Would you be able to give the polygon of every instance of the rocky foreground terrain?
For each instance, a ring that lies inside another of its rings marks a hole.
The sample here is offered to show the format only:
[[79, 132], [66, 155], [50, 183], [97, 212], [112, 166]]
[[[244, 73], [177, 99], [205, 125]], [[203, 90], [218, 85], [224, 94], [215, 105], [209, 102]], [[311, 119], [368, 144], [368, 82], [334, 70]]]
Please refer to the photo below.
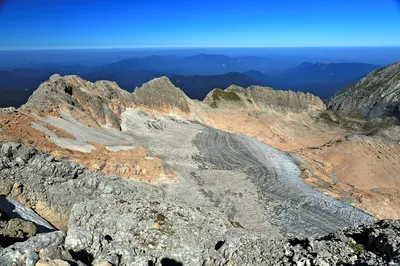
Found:
[[[194, 207], [165, 195], [163, 189], [144, 183], [132, 181], [89, 171], [85, 167], [63, 160], [59, 160], [47, 154], [20, 144], [2, 142], [0, 148], [1, 154], [0, 173], [3, 180], [0, 193], [7, 195], [0, 198], [0, 205], [3, 211], [0, 220], [1, 243], [0, 258], [1, 265], [333, 265], [340, 264], [353, 265], [396, 265], [400, 260], [400, 225], [398, 221], [373, 223], [321, 237], [298, 239], [288, 226], [296, 226], [295, 221], [290, 225], [281, 220], [282, 232], [270, 228], [262, 231], [250, 230], [238, 222], [229, 219], [230, 215], [223, 215], [216, 210], [205, 207]], [[55, 216], [54, 209], [59, 212], [59, 220], [63, 219], [62, 214], [68, 215], [68, 224], [64, 232], [59, 231], [28, 207], [37, 200], [43, 206], [40, 212]], [[316, 235], [317, 230], [310, 228], [310, 235]], [[337, 214], [338, 219], [347, 214]]]
[[[2, 109], [0, 113], [0, 232], [1, 238], [0, 265], [398, 265], [400, 261], [399, 221], [379, 221], [375, 218], [398, 218], [398, 210], [397, 159], [400, 155], [398, 127], [375, 124], [327, 111], [321, 100], [313, 95], [253, 86], [246, 89], [232, 86], [225, 90], [214, 90], [201, 102], [191, 100], [165, 77], [150, 81], [131, 94], [120, 89], [116, 83], [105, 81], [91, 83], [74, 76], [55, 75], [39, 87], [21, 109]], [[373, 151], [385, 161], [376, 172], [359, 175], [356, 170], [377, 159], [370, 156]], [[364, 156], [356, 163], [346, 157], [361, 147], [367, 148]]]

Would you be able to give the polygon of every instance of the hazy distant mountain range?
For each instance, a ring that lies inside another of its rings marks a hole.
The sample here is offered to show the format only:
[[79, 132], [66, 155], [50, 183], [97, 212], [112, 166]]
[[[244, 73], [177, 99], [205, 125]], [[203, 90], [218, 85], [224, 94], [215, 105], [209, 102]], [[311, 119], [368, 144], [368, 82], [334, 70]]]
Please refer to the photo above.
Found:
[[230, 72], [230, 73], [219, 75], [214, 75], [204, 76], [200, 75], [186, 76], [178, 75], [170, 77], [171, 82], [176, 86], [180, 88], [184, 91], [186, 95], [193, 99], [202, 99], [212, 90], [216, 88], [224, 89], [228, 87], [233, 84], [238, 85], [243, 87], [247, 87], [253, 85], [262, 85], [262, 82], [255, 81], [250, 77], [245, 74], [237, 72]]
[[147, 82], [152, 79], [163, 76], [172, 76], [173, 74], [166, 73], [162, 72], [143, 70], [139, 71], [133, 70], [106, 69], [105, 69], [101, 70], [97, 70], [87, 74], [83, 74], [82, 77], [85, 79], [93, 82], [99, 80], [108, 80], [117, 82], [120, 87], [128, 91], [132, 92], [136, 87], [140, 87], [143, 83]]
[[372, 71], [380, 67], [381, 66], [361, 63], [324, 63], [322, 62], [314, 63], [305, 62], [292, 68], [264, 73], [252, 70], [245, 73], [253, 79], [276, 89], [309, 92], [321, 97], [322, 98], [328, 98], [332, 96], [337, 92], [348, 85], [353, 83]]
[[142, 58], [136, 58], [123, 60], [116, 63], [104, 65], [100, 68], [103, 69], [136, 70], [136, 71], [147, 70], [172, 73], [180, 75], [212, 75], [225, 74], [229, 72], [244, 72], [250, 69], [256, 69], [263, 72], [277, 69], [273, 65], [275, 61], [267, 57], [250, 56], [232, 57], [221, 55], [207, 55], [203, 54], [198, 55], [185, 57], [171, 56], [150, 56]]
[[17, 90], [4, 89], [0, 89], [0, 108], [11, 107], [19, 107], [24, 104], [36, 89], [37, 88], [33, 89]]
[[[311, 63], [305, 62], [294, 67], [278, 70], [272, 65], [274, 60], [267, 57], [248, 56], [232, 57], [221, 55], [202, 55], [183, 57], [173, 56], [150, 56], [142, 58], [125, 59], [115, 63], [103, 65], [99, 67], [92, 67], [81, 65], [56, 65], [52, 64], [32, 65], [28, 68], [20, 68], [4, 71], [0, 70], [0, 90], [7, 91], [8, 96], [1, 97], [0, 106], [17, 105], [20, 101], [25, 103], [26, 99], [15, 102], [8, 99], [14, 90], [23, 90], [35, 88], [45, 81], [53, 74], [57, 73], [63, 75], [76, 74], [89, 81], [104, 80], [116, 81], [120, 87], [131, 92], [144, 83], [156, 77], [165, 76], [169, 77], [175, 86], [180, 87], [190, 97], [196, 99], [203, 99], [208, 92], [215, 88], [225, 88], [233, 84], [245, 87], [252, 85], [270, 86], [276, 89], [310, 92], [322, 98], [329, 98], [337, 92], [380, 66], [361, 63]], [[26, 97], [26, 93], [19, 93], [21, 97]], [[19, 99], [16, 96], [10, 98]]]

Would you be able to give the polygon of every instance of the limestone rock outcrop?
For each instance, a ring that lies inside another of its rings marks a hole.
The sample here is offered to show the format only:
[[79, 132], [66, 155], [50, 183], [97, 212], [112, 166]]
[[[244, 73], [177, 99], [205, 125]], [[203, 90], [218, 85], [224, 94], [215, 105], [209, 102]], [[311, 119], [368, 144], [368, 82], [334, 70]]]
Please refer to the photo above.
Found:
[[243, 88], [235, 85], [233, 85], [224, 90], [216, 89], [209, 93], [204, 100], [204, 103], [214, 108], [219, 107], [223, 107], [229, 105], [246, 107], [247, 106], [260, 109], [271, 109], [280, 112], [292, 112], [297, 113], [315, 111], [324, 111], [326, 107], [320, 98], [309, 93], [275, 90], [269, 87], [251, 86], [247, 88]]
[[190, 100], [182, 90], [174, 86], [167, 77], [159, 77], [161, 78], [156, 78], [144, 84], [140, 88], [136, 88], [133, 94], [135, 101], [137, 104], [165, 111], [169, 111], [178, 110], [186, 113], [190, 113], [189, 102]]
[[330, 101], [328, 107], [335, 110], [347, 113], [351, 113], [360, 115], [368, 119], [392, 119], [400, 121], [400, 62], [398, 62], [374, 71], [359, 81], [336, 94]]
[[47, 114], [55, 111], [61, 109], [73, 115], [78, 121], [82, 121], [85, 124], [92, 126], [108, 125], [110, 127], [120, 129], [120, 115], [126, 107], [132, 105], [133, 99], [131, 94], [119, 88], [115, 82], [105, 81], [98, 81], [94, 83], [83, 80], [77, 76], [66, 76], [62, 77], [56, 74], [50, 77], [50, 79], [39, 86], [25, 105], [21, 106], [20, 110], [42, 114]]

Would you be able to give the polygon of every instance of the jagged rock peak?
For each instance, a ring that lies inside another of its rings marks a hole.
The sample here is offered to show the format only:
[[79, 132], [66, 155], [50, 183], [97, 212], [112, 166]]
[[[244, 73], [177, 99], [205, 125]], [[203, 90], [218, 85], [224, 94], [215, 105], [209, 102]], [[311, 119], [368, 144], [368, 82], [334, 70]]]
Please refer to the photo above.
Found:
[[341, 112], [358, 114], [368, 119], [395, 119], [400, 122], [400, 62], [398, 62], [393, 64], [383, 67], [372, 72], [354, 84], [337, 93], [331, 100], [328, 107]]
[[133, 97], [130, 93], [119, 88], [115, 82], [105, 81], [97, 81], [94, 83], [86, 81], [75, 75], [63, 76], [56, 74], [51, 76], [49, 80], [41, 84], [28, 100], [28, 102], [19, 109], [19, 110], [37, 113], [50, 113], [62, 109], [72, 114], [76, 118], [82, 118], [86, 123], [94, 126], [102, 124], [106, 124], [116, 128], [120, 128], [120, 120], [119, 116], [124, 109], [133, 104]]
[[163, 76], [164, 77], [156, 78], [144, 84], [140, 88], [136, 88], [133, 94], [134, 95], [135, 103], [142, 105], [149, 106], [154, 108], [167, 109], [179, 109], [179, 110], [187, 113], [190, 112], [189, 103], [190, 99], [186, 95], [180, 88], [175, 87], [167, 77]]
[[255, 105], [262, 109], [267, 108], [271, 108], [280, 111], [298, 112], [309, 111], [322, 111], [326, 109], [326, 107], [320, 98], [312, 94], [308, 93], [288, 91], [275, 90], [269, 87], [252, 86], [245, 88], [236, 85], [232, 85], [225, 90], [217, 89], [213, 90], [207, 95], [203, 102], [214, 108], [220, 106], [221, 102], [234, 104], [244, 106], [249, 105]]

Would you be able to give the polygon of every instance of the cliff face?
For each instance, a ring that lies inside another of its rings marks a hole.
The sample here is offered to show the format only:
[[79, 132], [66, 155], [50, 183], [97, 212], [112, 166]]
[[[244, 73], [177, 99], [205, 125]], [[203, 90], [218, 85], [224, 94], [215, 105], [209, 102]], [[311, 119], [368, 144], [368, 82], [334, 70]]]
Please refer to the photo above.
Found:
[[393, 118], [400, 122], [400, 62], [381, 68], [369, 74], [353, 85], [352, 85], [336, 94], [331, 100], [328, 106], [329, 108], [347, 113], [351, 113], [358, 114], [368, 119], [378, 119]]
[[266, 88], [258, 86], [252, 86], [248, 88], [248, 89], [253, 101], [260, 106], [270, 106], [278, 108], [280, 110], [291, 111], [297, 113], [304, 111], [318, 110], [322, 111], [327, 109], [320, 98], [309, 93], [298, 92], [288, 91], [282, 91], [280, 90], [276, 91], [271, 88]]
[[[19, 110], [42, 114], [53, 113], [61, 109], [72, 115], [77, 120], [86, 125], [97, 127], [106, 125], [116, 129], [120, 129], [121, 121], [120, 117], [124, 110], [129, 107], [140, 106], [146, 109], [151, 109], [165, 114], [174, 113], [181, 114], [186, 117], [191, 117], [193, 102], [181, 89], [174, 86], [167, 77], [156, 78], [144, 84], [135, 90], [132, 94], [121, 89], [115, 82], [105, 81], [98, 81], [94, 83], [86, 81], [77, 76], [65, 76], [53, 75], [50, 79], [42, 84]], [[268, 87], [251, 86], [246, 89], [238, 86], [233, 85], [225, 90], [215, 89], [209, 93], [200, 108], [217, 107], [241, 106], [250, 110], [259, 109], [272, 109], [279, 112], [291, 112], [295, 113], [325, 110], [325, 106], [319, 98], [311, 94], [307, 93], [288, 91], [278, 91]]]
[[149, 107], [161, 110], [171, 110], [178, 109], [178, 110], [186, 113], [190, 112], [189, 103], [188, 105], [190, 99], [187, 97], [183, 91], [173, 85], [167, 77], [160, 77], [152, 80], [142, 85], [142, 87], [136, 89], [133, 94], [135, 101], [135, 103]]
[[269, 87], [253, 86], [246, 88], [244, 88], [234, 85], [224, 90], [217, 89], [210, 92], [205, 98], [204, 103], [216, 108], [230, 103], [243, 106], [251, 106], [259, 109], [263, 109], [267, 108], [282, 112], [291, 112], [296, 113], [312, 111], [324, 111], [326, 108], [324, 104], [320, 98], [309, 93], [275, 90]]
[[68, 76], [62, 77], [58, 75], [53, 75], [49, 80], [40, 85], [30, 98], [27, 103], [20, 108], [23, 111], [38, 113], [49, 113], [61, 109], [69, 113], [78, 120], [88, 125], [92, 126], [107, 125], [113, 128], [120, 129], [120, 115], [122, 111], [133, 103], [133, 96], [129, 93], [119, 88], [115, 82], [105, 81], [98, 81], [94, 83], [86, 81], [77, 76]]

